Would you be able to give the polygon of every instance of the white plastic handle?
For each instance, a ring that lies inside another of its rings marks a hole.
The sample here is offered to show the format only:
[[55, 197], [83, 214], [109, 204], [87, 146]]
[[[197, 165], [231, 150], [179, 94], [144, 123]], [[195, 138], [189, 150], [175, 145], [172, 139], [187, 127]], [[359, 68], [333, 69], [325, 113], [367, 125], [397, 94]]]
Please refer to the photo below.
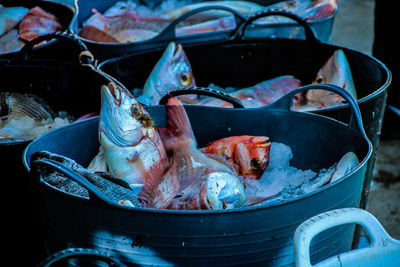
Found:
[[313, 237], [322, 232], [336, 226], [354, 223], [361, 225], [368, 234], [371, 243], [369, 247], [379, 248], [387, 246], [387, 242], [397, 242], [392, 238], [388, 234], [379, 222], [372, 214], [364, 210], [356, 208], [344, 208], [326, 212], [315, 216], [302, 223], [295, 231], [294, 239], [295, 259], [297, 267], [308, 267], [312, 266], [310, 260], [310, 244]]

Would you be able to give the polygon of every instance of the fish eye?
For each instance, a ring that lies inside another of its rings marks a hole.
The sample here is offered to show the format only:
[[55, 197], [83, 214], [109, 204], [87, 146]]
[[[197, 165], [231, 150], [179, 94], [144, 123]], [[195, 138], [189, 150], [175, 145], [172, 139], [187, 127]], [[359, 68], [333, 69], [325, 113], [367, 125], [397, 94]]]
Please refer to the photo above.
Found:
[[261, 168], [261, 163], [260, 159], [255, 158], [251, 159], [250, 164], [250, 165], [253, 170], [257, 170]]
[[131, 107], [131, 113], [134, 118], [138, 119], [142, 116], [142, 112], [141, 108], [137, 105], [133, 104]]
[[186, 72], [183, 72], [180, 74], [179, 81], [182, 87], [183, 86], [187, 86], [191, 84], [192, 78], [190, 73]]
[[321, 83], [325, 83], [326, 81], [325, 77], [322, 75], [318, 75], [318, 76], [315, 81], [316, 83], [320, 84]]

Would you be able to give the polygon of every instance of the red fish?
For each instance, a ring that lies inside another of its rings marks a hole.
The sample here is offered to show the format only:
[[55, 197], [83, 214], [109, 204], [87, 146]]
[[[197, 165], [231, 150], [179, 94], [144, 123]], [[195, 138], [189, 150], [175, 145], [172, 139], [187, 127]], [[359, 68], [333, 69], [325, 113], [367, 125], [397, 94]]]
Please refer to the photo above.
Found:
[[170, 98], [167, 104], [167, 128], [160, 129], [161, 136], [166, 150], [171, 155], [170, 162], [170, 166], [164, 176], [159, 179], [147, 180], [141, 192], [141, 196], [144, 201], [144, 206], [149, 208], [191, 210], [208, 209], [224, 209], [240, 207], [245, 203], [244, 187], [235, 172], [229, 164], [220, 159], [216, 160], [209, 157], [199, 151], [196, 147], [196, 141], [192, 131], [191, 126], [183, 106], [176, 98]]
[[327, 17], [333, 15], [337, 8], [337, 0], [316, 0], [312, 2], [312, 6], [308, 9], [304, 11], [305, 12], [301, 15], [307, 20], [319, 20]]
[[53, 33], [58, 31], [62, 31], [64, 29], [60, 22], [59, 22], [58, 18], [39, 7], [35, 7], [30, 10], [24, 17], [21, 22], [19, 26], [19, 38], [26, 41], [30, 41], [40, 36], [47, 34]]
[[241, 136], [234, 136], [221, 139], [213, 142], [205, 147], [201, 148], [200, 151], [204, 153], [220, 155], [227, 159], [229, 163], [233, 166], [237, 173], [239, 175], [245, 178], [252, 179], [259, 179], [267, 167], [269, 162], [269, 157], [271, 144], [268, 137], [262, 136], [254, 136], [245, 135]]

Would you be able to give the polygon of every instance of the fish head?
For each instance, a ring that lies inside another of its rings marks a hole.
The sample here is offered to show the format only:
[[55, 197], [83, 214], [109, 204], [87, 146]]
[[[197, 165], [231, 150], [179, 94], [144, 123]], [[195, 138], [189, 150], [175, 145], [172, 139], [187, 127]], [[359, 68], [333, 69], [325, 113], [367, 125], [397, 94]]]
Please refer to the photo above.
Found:
[[237, 176], [232, 173], [226, 172], [212, 172], [203, 177], [205, 179], [205, 183], [201, 186], [200, 191], [200, 197], [201, 205], [202, 209], [208, 209], [212, 210], [223, 209], [239, 208], [243, 206], [245, 202], [245, 196], [244, 187], [242, 183]]
[[[327, 61], [318, 72], [313, 84], [330, 84], [335, 85], [342, 88], [350, 93], [354, 99], [357, 99], [357, 96], [352, 76], [349, 65], [343, 50], [339, 49], [334, 52], [334, 53]], [[307, 92], [305, 95], [307, 105], [303, 106], [303, 110], [326, 108], [343, 104], [345, 102], [343, 98], [337, 94], [333, 92], [327, 90], [317, 89], [307, 90]]]
[[238, 142], [236, 147], [234, 157], [236, 162], [239, 166], [239, 170], [241, 175], [246, 178], [255, 179], [259, 179], [267, 167], [269, 162], [270, 149], [271, 145], [268, 137], [262, 137], [264, 136], [256, 137], [250, 136], [245, 140]]
[[[107, 86], [103, 85], [101, 89], [101, 105], [99, 128], [99, 133], [101, 137], [106, 137], [112, 145], [123, 146], [131, 146], [137, 144], [148, 134], [149, 130], [154, 130], [154, 123], [149, 114], [133, 96], [130, 92], [123, 88], [110, 82]], [[107, 145], [103, 141], [101, 145]], [[105, 138], [101, 138], [100, 140], [106, 140]]]
[[[143, 94], [148, 100], [143, 104], [150, 105], [158, 105], [160, 99], [169, 92], [182, 88], [195, 87], [195, 80], [193, 76], [192, 68], [184, 51], [182, 45], [171, 42], [167, 47], [162, 56], [154, 67], [143, 88]], [[141, 101], [143, 98], [137, 98]]]
[[344, 51], [338, 48], [322, 67], [318, 72], [316, 77], [313, 83], [318, 84], [323, 83], [332, 84], [342, 88], [349, 92], [357, 100], [357, 96], [352, 76], [349, 64], [346, 57]]

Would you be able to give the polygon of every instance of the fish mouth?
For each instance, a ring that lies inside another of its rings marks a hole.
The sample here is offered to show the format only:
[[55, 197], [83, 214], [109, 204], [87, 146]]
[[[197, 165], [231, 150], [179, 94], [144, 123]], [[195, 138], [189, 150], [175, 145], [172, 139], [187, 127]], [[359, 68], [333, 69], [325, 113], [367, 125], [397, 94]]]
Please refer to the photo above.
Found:
[[171, 42], [168, 47], [168, 53], [170, 60], [171, 58], [171, 63], [173, 63], [179, 61], [183, 54], [183, 48], [181, 44], [176, 44], [173, 42]]

